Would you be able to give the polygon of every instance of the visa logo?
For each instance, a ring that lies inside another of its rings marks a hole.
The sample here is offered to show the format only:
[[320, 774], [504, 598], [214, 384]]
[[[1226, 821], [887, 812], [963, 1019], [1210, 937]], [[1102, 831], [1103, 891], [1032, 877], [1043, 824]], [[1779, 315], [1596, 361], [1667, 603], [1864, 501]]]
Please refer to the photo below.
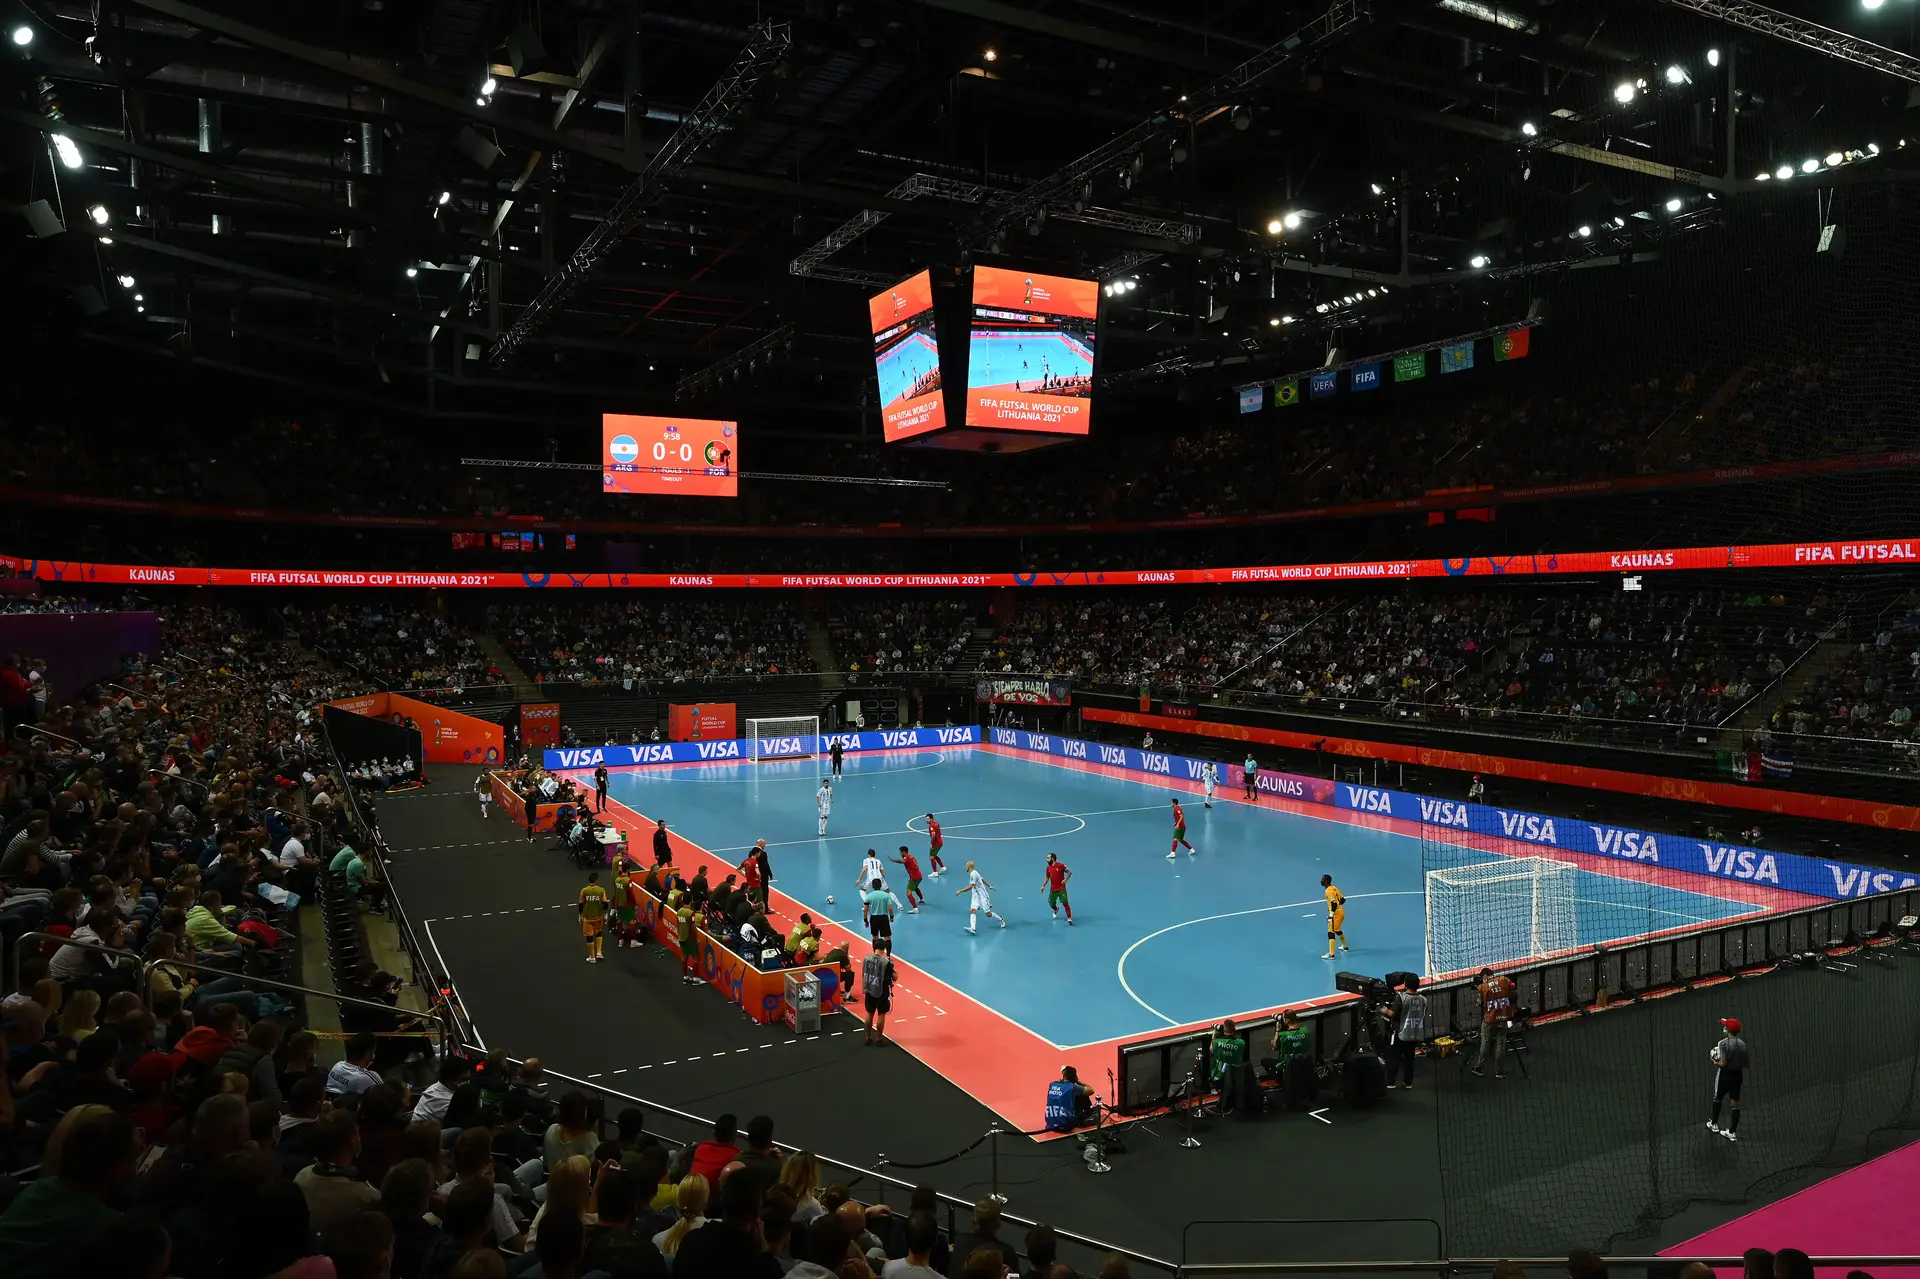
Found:
[[1470, 829], [1468, 805], [1453, 801], [1421, 798], [1419, 802], [1422, 820], [1427, 823], [1451, 826], [1463, 829]]
[[1127, 761], [1125, 748], [1103, 745], [1099, 747], [1101, 763], [1105, 764], [1124, 767]]
[[1165, 755], [1150, 753], [1143, 753], [1141, 766], [1147, 771], [1171, 775], [1171, 758]]
[[1495, 810], [1499, 814], [1505, 836], [1535, 842], [1558, 844], [1553, 820], [1532, 814]]
[[1709, 872], [1725, 877], [1756, 882], [1780, 883], [1775, 857], [1769, 854], [1759, 853], [1749, 849], [1700, 843]]
[[669, 763], [674, 762], [673, 747], [666, 743], [640, 745], [629, 748], [633, 763]]
[[846, 750], [855, 750], [860, 749], [859, 734], [840, 733], [838, 734], [828, 734], [823, 738], [824, 748], [830, 749], [832, 745], [839, 744]]
[[917, 746], [919, 742], [917, 732], [910, 730], [904, 731], [884, 731], [880, 734], [883, 746], [894, 747]]
[[1182, 759], [1189, 779], [1200, 779], [1204, 776], [1205, 762], [1191, 759]]
[[1050, 737], [1040, 735], [1030, 735], [1030, 745], [1033, 750], [1049, 753], [1053, 751]]
[[970, 730], [964, 727], [940, 728], [935, 730], [940, 744], [963, 744], [972, 740]]
[[1073, 758], [1084, 759], [1088, 758], [1087, 746], [1085, 742], [1068, 739], [1062, 739], [1062, 753], [1066, 756]]
[[[729, 741], [703, 742], [695, 744], [701, 759], [738, 758], [740, 754], [738, 741]], [[761, 740], [761, 752], [763, 756], [770, 753], [766, 739]]]
[[[801, 737], [759, 738], [759, 752], [762, 757], [781, 755], [794, 755], [806, 753]], [[734, 748], [726, 754], [738, 755], [737, 743], [727, 742], [715, 744]]]
[[1657, 836], [1643, 832], [1602, 826], [1592, 826], [1596, 851], [1609, 857], [1659, 862]]
[[1013, 730], [993, 729], [995, 744], [1007, 746], [1018, 746], [1018, 735]]
[[600, 765], [603, 761], [603, 750], [597, 748], [593, 749], [569, 749], [558, 751], [562, 768], [576, 768]]
[[1359, 810], [1387, 814], [1392, 814], [1390, 792], [1378, 789], [1351, 785], [1346, 785], [1345, 789], [1348, 796], [1348, 807]]
[[1837, 897], [1863, 896], [1912, 887], [1917, 883], [1913, 876], [1900, 877], [1897, 884], [1895, 874], [1885, 872], [1877, 872], [1860, 867], [1843, 867], [1828, 864], [1828, 869], [1832, 872]]

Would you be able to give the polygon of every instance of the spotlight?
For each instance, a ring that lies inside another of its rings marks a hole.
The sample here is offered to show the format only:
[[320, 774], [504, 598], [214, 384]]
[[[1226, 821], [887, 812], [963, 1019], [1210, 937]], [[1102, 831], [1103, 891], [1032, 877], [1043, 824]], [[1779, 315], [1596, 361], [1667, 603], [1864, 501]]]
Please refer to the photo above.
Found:
[[1675, 63], [1667, 67], [1664, 72], [1667, 83], [1677, 86], [1686, 82], [1688, 78], [1684, 69]]
[[[1876, 10], [1883, 6], [1884, 0], [1861, 0], [1862, 7], [1870, 11]], [[16, 39], [18, 34], [16, 31]]]
[[1761, 171], [1756, 176], [1756, 181], [1766, 181], [1772, 179], [1772, 173], [1765, 171]]
[[1316, 305], [1315, 309], [1316, 313], [1324, 314], [1330, 309], [1327, 303], [1321, 303]]
[[1535, 137], [1538, 133], [1538, 128], [1532, 121], [1522, 122], [1521, 131], [1525, 137]]
[[1880, 149], [1877, 144], [1873, 142], [1869, 142], [1866, 147], [1868, 154], [1876, 156], [1880, 153]]
[[1295, 322], [1295, 317], [1291, 315], [1286, 315], [1281, 318], [1281, 324], [1291, 324]]
[[1802, 162], [1800, 167], [1802, 172], [1806, 174], [1811, 174], [1819, 170], [1820, 164], [1816, 158], [1808, 158]]
[[76, 143], [65, 134], [55, 134], [53, 138], [53, 143], [59, 159], [63, 166], [69, 169], [79, 169], [83, 163], [83, 156]]
[[104, 205], [96, 203], [88, 207], [87, 214], [94, 224], [100, 226], [106, 226], [110, 221], [110, 213]]
[[30, 45], [34, 39], [34, 32], [29, 26], [21, 25], [12, 29], [10, 36], [12, 43], [17, 47], [24, 48]]
[[409, 265], [405, 271], [407, 278], [413, 278], [417, 277], [418, 273], [417, 267]]
[[1375, 289], [1370, 289], [1366, 292], [1368, 297], [1377, 297], [1379, 292]]
[[1489, 258], [1484, 255], [1475, 255], [1470, 260], [1470, 266], [1477, 269], [1486, 267], [1489, 262]]
[[141, 306], [136, 306], [136, 311], [143, 314], [145, 309], [143, 305]]
[[1283, 321], [1276, 317], [1274, 318], [1270, 318], [1269, 323], [1270, 327], [1279, 327]]
[[488, 100], [484, 97], [477, 97], [475, 101], [477, 106], [484, 107], [488, 105]]
[[135, 293], [132, 298], [138, 303], [145, 301], [142, 293]]
[[1236, 105], [1230, 114], [1230, 118], [1233, 128], [1238, 131], [1244, 131], [1248, 129], [1252, 122], [1251, 112], [1243, 105]]
[[1113, 292], [1113, 287], [1111, 284], [1103, 285], [1103, 294], [1107, 296], [1112, 296]]
[[450, 190], [443, 190], [438, 197], [437, 204], [441, 206], [447, 205], [450, 201], [452, 197]]
[[1670, 213], [1676, 213], [1680, 211], [1683, 206], [1683, 202], [1678, 197], [1668, 199], [1665, 205], [1666, 211]]
[[1838, 152], [1828, 154], [1825, 158], [1825, 162], [1828, 167], [1836, 167], [1844, 162], [1844, 157]]
[[1720, 52], [1717, 48], [1710, 48], [1706, 54], [1706, 60], [1709, 66], [1716, 67], [1719, 65], [1721, 57]]
[[1267, 230], [1269, 234], [1278, 235], [1282, 233], [1284, 229], [1284, 225], [1281, 219], [1276, 218], [1270, 220], [1267, 224]]
[[983, 60], [990, 63], [996, 61], [998, 56], [996, 50], [989, 48], [983, 52]]
[[1586, 238], [1590, 237], [1592, 233], [1592, 229], [1590, 225], [1581, 225], [1576, 232], [1576, 236], [1580, 238]]
[[1625, 218], [1617, 215], [1613, 220], [1613, 225], [1617, 228], [1623, 228], [1625, 225]]
[[481, 87], [480, 92], [483, 97], [490, 97], [496, 92], [497, 86], [497, 81], [493, 76], [489, 75], [486, 79]]
[[117, 279], [123, 288], [133, 288], [136, 282], [135, 277], [127, 274], [117, 275]]
[[1290, 211], [1284, 215], [1283, 222], [1286, 229], [1297, 229], [1301, 224], [1302, 218], [1299, 213]]
[[1774, 175], [1778, 179], [1785, 180], [1790, 179], [1794, 173], [1792, 166], [1787, 164], [1783, 164], [1776, 169]]
[[1622, 81], [1613, 89], [1613, 96], [1617, 102], [1624, 105], [1631, 103], [1636, 95], [1637, 90], [1634, 82]]
[[1370, 186], [1371, 193], [1376, 196], [1384, 194], [1383, 188], [1378, 183], [1372, 183]]
[[98, 236], [98, 242], [103, 245], [111, 246], [114, 242], [113, 238], [109, 236]]

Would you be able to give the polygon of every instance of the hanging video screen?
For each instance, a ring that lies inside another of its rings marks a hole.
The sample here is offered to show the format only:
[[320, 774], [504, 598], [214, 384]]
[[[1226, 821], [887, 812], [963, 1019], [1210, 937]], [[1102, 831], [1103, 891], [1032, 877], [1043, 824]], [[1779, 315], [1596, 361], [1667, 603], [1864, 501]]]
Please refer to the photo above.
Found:
[[884, 438], [889, 444], [938, 430], [946, 425], [939, 353], [930, 272], [923, 271], [869, 300]]
[[1089, 433], [1098, 299], [1098, 282], [979, 266], [974, 272], [965, 423], [971, 427], [1081, 435]]

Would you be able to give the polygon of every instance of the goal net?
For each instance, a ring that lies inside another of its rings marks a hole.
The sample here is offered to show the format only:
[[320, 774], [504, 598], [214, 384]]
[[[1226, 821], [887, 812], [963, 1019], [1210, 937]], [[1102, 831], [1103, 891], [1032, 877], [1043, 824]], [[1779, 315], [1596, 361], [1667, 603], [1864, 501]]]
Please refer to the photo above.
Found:
[[1427, 918], [1425, 971], [1433, 977], [1556, 953], [1578, 946], [1578, 923], [1575, 902], [1578, 868], [1572, 864], [1541, 857], [1516, 857], [1427, 871], [1425, 879]]
[[775, 761], [817, 758], [822, 752], [819, 716], [812, 715], [768, 718], [751, 718], [746, 721], [749, 756], [755, 764]]

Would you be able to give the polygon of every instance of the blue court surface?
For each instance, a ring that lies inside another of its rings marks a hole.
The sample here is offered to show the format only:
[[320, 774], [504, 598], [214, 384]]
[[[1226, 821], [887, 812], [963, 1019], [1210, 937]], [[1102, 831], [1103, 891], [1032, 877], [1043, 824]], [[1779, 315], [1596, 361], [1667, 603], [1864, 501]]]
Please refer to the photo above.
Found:
[[883, 406], [911, 397], [914, 388], [923, 378], [938, 368], [938, 353], [934, 342], [927, 334], [915, 332], [906, 336], [894, 347], [880, 356], [877, 361], [877, 376]]
[[[1423, 967], [1425, 919], [1421, 842], [1414, 837], [1219, 799], [1207, 810], [1198, 794], [983, 751], [955, 750], [849, 755], [835, 794], [828, 836], [818, 837], [814, 794], [826, 764], [812, 760], [613, 770], [611, 796], [709, 850], [716, 884], [759, 838], [767, 839], [776, 887], [817, 915], [861, 930], [854, 877], [868, 847], [892, 858], [907, 843], [928, 872], [924, 814], [933, 811], [945, 830], [947, 875], [924, 884], [927, 906], [895, 924], [896, 955], [1058, 1046], [1074, 1046], [1331, 995], [1336, 968], [1374, 975]], [[1577, 891], [1579, 941], [1587, 943], [1747, 913], [1748, 904], [1582, 870]], [[1349, 900], [1346, 928], [1353, 952], [1325, 962], [1325, 909], [1318, 878], [1329, 872]], [[983, 918], [978, 936], [968, 936], [964, 864], [971, 858], [991, 883], [1005, 930]], [[1068, 863], [1075, 927], [1050, 917], [1042, 882], [1049, 851]], [[1178, 793], [1198, 855], [1169, 862], [1172, 799]], [[888, 885], [904, 899], [905, 878], [889, 865]]]
[[1017, 383], [1022, 390], [1033, 390], [1043, 378], [1091, 377], [1093, 365], [1091, 352], [1076, 339], [1060, 333], [974, 329], [970, 339], [969, 387], [1011, 387]]

